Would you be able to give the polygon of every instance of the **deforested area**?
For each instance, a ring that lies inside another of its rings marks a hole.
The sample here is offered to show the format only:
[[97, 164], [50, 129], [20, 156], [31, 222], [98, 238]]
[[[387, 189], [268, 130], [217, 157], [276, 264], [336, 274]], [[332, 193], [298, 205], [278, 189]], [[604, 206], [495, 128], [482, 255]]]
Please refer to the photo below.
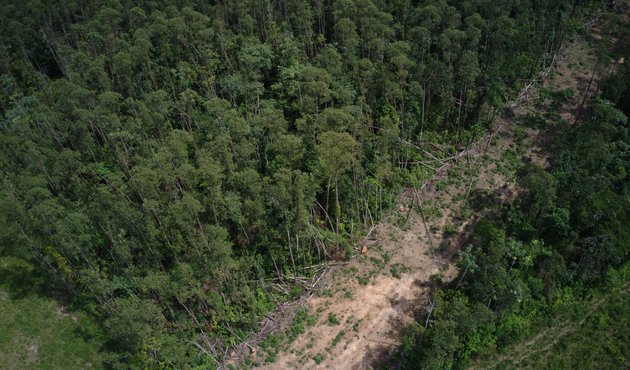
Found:
[[630, 99], [628, 3], [590, 0], [536, 1], [430, 0], [64, 1], [0, 1], [0, 330], [0, 368], [363, 368], [572, 367], [597, 363], [605, 368], [629, 366], [628, 314], [622, 309], [628, 298], [630, 237], [628, 103]]

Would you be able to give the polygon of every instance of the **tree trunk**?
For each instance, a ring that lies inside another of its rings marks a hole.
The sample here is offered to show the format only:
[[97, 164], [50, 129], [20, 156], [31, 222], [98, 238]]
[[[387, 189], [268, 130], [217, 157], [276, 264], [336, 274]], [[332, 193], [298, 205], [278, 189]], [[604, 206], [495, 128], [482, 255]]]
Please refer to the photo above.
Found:
[[340, 216], [341, 209], [340, 211], [340, 206], [338, 192], [338, 178], [339, 177], [335, 176], [335, 212], [336, 220], [335, 231], [338, 235], [339, 232]]

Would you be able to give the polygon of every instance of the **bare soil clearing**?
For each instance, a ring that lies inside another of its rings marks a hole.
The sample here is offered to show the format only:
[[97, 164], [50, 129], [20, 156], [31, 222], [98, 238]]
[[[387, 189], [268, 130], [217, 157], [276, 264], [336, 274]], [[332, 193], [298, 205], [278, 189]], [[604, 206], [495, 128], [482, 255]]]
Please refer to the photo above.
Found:
[[[317, 321], [275, 357], [275, 361], [260, 366], [261, 369], [361, 369], [380, 364], [398, 346], [401, 329], [415, 321], [427, 303], [428, 293], [437, 281], [450, 281], [458, 274], [454, 262], [457, 252], [467, 240], [471, 229], [483, 210], [474, 211], [474, 200], [480, 197], [499, 203], [512, 199], [515, 195], [514, 173], [524, 159], [545, 165], [549, 161], [544, 148], [549, 145], [549, 137], [536, 129], [524, 127], [521, 123], [527, 116], [543, 109], [547, 103], [540, 96], [539, 83], [519, 94], [513, 105], [513, 116], [496, 120], [494, 132], [444, 166], [420, 189], [408, 189], [401, 197], [397, 210], [372, 232], [371, 239], [358, 249], [367, 252], [347, 263], [334, 268], [326, 283], [329, 289], [322, 294], [304, 298], [310, 313]], [[542, 86], [555, 90], [572, 89], [576, 93], [563, 103], [558, 117], [549, 117], [550, 122], [564, 120], [571, 123], [588, 88], [595, 60], [586, 42], [576, 41], [565, 47], [560, 53], [550, 74], [542, 76]], [[258, 364], [265, 362], [265, 356], [257, 348], [251, 347]]]

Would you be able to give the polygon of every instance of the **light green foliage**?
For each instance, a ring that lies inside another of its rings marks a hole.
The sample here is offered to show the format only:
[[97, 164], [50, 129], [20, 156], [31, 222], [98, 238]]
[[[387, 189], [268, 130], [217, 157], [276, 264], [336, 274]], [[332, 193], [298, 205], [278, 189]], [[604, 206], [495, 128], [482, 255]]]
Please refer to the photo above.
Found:
[[61, 305], [53, 299], [44, 297], [38, 294], [37, 287], [41, 282], [36, 279], [31, 265], [21, 260], [2, 256], [0, 262], [0, 334], [0, 368], [40, 368], [53, 369], [57, 368], [72, 369], [101, 368], [109, 356], [102, 351], [106, 341], [105, 333], [86, 314]]
[[603, 290], [590, 292], [590, 298], [575, 298], [555, 304], [549, 321], [540, 324], [539, 328], [519, 341], [514, 341], [505, 347], [499, 355], [481, 359], [479, 366], [484, 367], [490, 364], [508, 368], [569, 368], [580, 367], [589, 364], [606, 368], [624, 367], [628, 360], [630, 339], [627, 334], [630, 328], [630, 316], [626, 307], [630, 302], [630, 295], [628, 291], [628, 280], [621, 282], [608, 282]]

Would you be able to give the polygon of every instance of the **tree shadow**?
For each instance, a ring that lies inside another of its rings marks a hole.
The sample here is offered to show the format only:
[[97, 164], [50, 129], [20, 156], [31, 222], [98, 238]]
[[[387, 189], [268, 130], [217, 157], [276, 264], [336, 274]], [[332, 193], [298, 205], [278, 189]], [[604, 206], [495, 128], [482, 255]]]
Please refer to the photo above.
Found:
[[16, 299], [21, 299], [31, 294], [35, 294], [47, 297], [51, 297], [51, 291], [45, 288], [45, 278], [32, 263], [22, 258], [14, 257], [0, 256], [0, 285], [11, 298]]

